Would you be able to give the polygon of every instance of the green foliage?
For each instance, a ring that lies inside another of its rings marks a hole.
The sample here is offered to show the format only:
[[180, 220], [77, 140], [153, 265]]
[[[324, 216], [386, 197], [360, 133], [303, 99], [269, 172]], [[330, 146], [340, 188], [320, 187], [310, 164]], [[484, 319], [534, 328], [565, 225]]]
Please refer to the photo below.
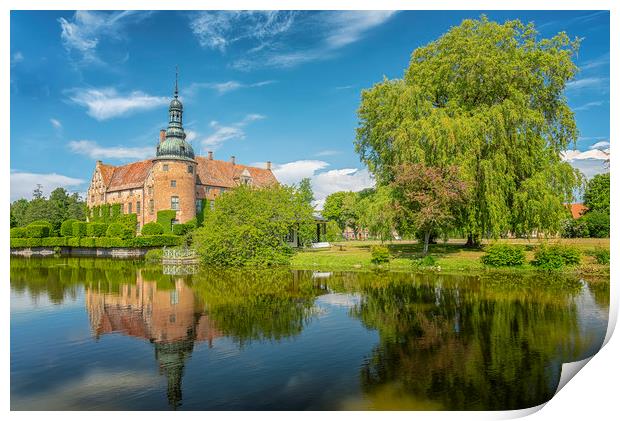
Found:
[[108, 226], [106, 233], [106, 237], [115, 238], [127, 239], [132, 237], [132, 231], [124, 225], [120, 223], [113, 223]]
[[359, 224], [359, 208], [357, 205], [357, 195], [353, 192], [348, 192], [340, 191], [332, 194], [326, 197], [324, 207], [322, 212], [322, 216], [329, 220], [332, 220], [337, 222], [342, 232], [347, 226], [357, 231]]
[[141, 234], [144, 235], [159, 235], [163, 234], [164, 230], [162, 226], [159, 223], [155, 222], [151, 222], [146, 224], [142, 227]]
[[378, 264], [389, 263], [391, 257], [388, 248], [384, 246], [371, 246], [371, 256], [372, 254], [371, 262], [374, 264]]
[[177, 224], [173, 224], [172, 229], [172, 234], [180, 236], [184, 235], [188, 232], [190, 231], [190, 227], [188, 225], [179, 223]]
[[73, 237], [78, 237], [76, 238], [85, 237], [87, 234], [87, 224], [86, 222], [78, 221], [79, 222], [74, 222], [72, 225]]
[[258, 189], [246, 186], [241, 186], [218, 197], [214, 209], [207, 213], [202, 227], [193, 232], [194, 245], [205, 263], [220, 266], [262, 266], [287, 264], [293, 251], [284, 239], [294, 229], [298, 230], [302, 243], [311, 241], [315, 227], [311, 206], [302, 199], [292, 187], [274, 186]]
[[437, 261], [434, 257], [430, 255], [426, 255], [426, 256], [413, 259], [412, 264], [414, 268], [418, 269], [429, 268], [433, 268], [437, 265]]
[[10, 238], [25, 238], [27, 235], [27, 230], [24, 228], [16, 227], [10, 229]]
[[94, 243], [96, 247], [104, 248], [127, 247], [127, 240], [123, 240], [122, 238], [99, 237], [94, 239]]
[[95, 242], [96, 238], [94, 237], [83, 237], [79, 238], [79, 246], [82, 247], [90, 248], [95, 247], [96, 241]]
[[205, 213], [210, 211], [210, 208], [207, 208], [207, 200], [205, 199], [201, 199], [201, 211], [197, 213], [196, 218], [196, 227], [201, 227], [203, 224]]
[[161, 262], [163, 257], [163, 249], [157, 248], [149, 250], [148, 250], [144, 257], [146, 261], [151, 262]]
[[60, 232], [61, 236], [65, 237], [69, 237], [73, 236], [73, 223], [78, 222], [78, 220], [76, 219], [70, 219], [63, 221], [60, 228]]
[[310, 179], [308, 178], [303, 178], [300, 182], [297, 188], [297, 191], [302, 201], [310, 205], [314, 199], [314, 196]]
[[49, 237], [47, 238], [42, 238], [41, 241], [41, 246], [44, 247], [62, 247], [67, 245], [67, 238], [65, 237]]
[[597, 174], [587, 182], [584, 194], [584, 204], [588, 209], [588, 211], [600, 211], [609, 214], [610, 210], [610, 173], [606, 173], [604, 174]]
[[107, 231], [108, 225], [104, 223], [103, 223], [92, 222], [87, 224], [87, 235], [90, 237], [103, 237], [105, 236]]
[[15, 225], [19, 227], [23, 227], [37, 220], [45, 220], [51, 223], [53, 232], [57, 232], [60, 228], [62, 221], [71, 218], [85, 220], [85, 204], [77, 193], [69, 194], [62, 188], [57, 188], [51, 192], [48, 199], [44, 198], [40, 190], [34, 195], [32, 200], [21, 199], [16, 201], [11, 204], [11, 213]]
[[26, 237], [31, 238], [42, 238], [50, 236], [50, 227], [47, 225], [28, 225], [25, 229]]
[[582, 216], [579, 220], [583, 220], [581, 222], [586, 224], [588, 233], [590, 237], [599, 238], [608, 238], [610, 235], [610, 216], [609, 212], [598, 210], [589, 211]]
[[358, 204], [360, 218], [360, 226], [368, 228], [370, 235], [382, 241], [384, 241], [392, 238], [392, 234], [395, 229], [397, 216], [392, 197], [392, 191], [389, 187], [381, 186], [376, 189], [373, 189], [365, 194], [361, 192], [357, 195], [361, 197]]
[[80, 239], [81, 238], [75, 237], [68, 237], [66, 238], [67, 244], [67, 246], [72, 247], [79, 247]]
[[578, 265], [581, 260], [581, 254], [580, 250], [573, 246], [560, 244], [548, 245], [542, 244], [535, 252], [535, 257], [531, 264], [541, 269], [548, 270], [560, 269], [566, 266], [571, 266]]
[[161, 210], [157, 212], [157, 221], [163, 228], [165, 234], [172, 234], [172, 220], [176, 219], [176, 210]]
[[453, 165], [458, 167], [462, 180], [468, 184], [467, 206], [455, 215], [457, 225], [474, 238], [489, 235], [495, 237], [507, 232], [528, 234], [533, 231], [555, 233], [564, 214], [564, 203], [571, 202], [574, 188], [581, 184], [579, 172], [561, 159], [560, 153], [576, 141], [578, 133], [574, 117], [564, 93], [567, 83], [575, 77], [577, 68], [573, 61], [579, 42], [562, 33], [548, 39], [539, 38], [533, 24], [524, 25], [517, 20], [495, 23], [483, 16], [477, 20], [467, 19], [436, 40], [415, 50], [403, 79], [385, 80], [362, 92], [355, 149], [380, 185], [389, 185], [398, 175], [402, 164], [415, 163], [442, 169]]
[[10, 248], [22, 248], [41, 247], [42, 242], [43, 238], [10, 238]]
[[498, 243], [485, 247], [485, 252], [486, 254], [481, 257], [481, 260], [484, 265], [496, 267], [515, 266], [522, 266], [525, 262], [525, 251], [524, 246]]
[[129, 240], [128, 244], [133, 247], [150, 247], [177, 246], [182, 244], [183, 238], [178, 236], [167, 234], [161, 235], [144, 235], [133, 238]]
[[561, 228], [560, 233], [563, 238], [586, 238], [590, 236], [587, 220], [582, 217], [575, 219], [570, 215], [563, 220]]
[[132, 213], [130, 214], [124, 214], [117, 217], [115, 222], [124, 225], [128, 233], [132, 237], [136, 235], [137, 223], [137, 214]]
[[598, 264], [609, 264], [610, 262], [610, 250], [605, 248], [597, 247], [592, 253], [596, 260]]
[[340, 228], [337, 222], [333, 220], [329, 220], [326, 225], [326, 231], [325, 235], [328, 242], [332, 242], [339, 241], [343, 240], [342, 230]]

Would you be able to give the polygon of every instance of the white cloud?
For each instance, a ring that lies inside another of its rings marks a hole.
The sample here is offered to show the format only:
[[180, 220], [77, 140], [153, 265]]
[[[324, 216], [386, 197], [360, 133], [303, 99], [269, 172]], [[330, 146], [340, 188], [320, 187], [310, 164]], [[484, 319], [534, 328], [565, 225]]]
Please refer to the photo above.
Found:
[[573, 91], [571, 92], [587, 89], [594, 89], [609, 88], [609, 79], [600, 77], [590, 77], [588, 78], [584, 78], [572, 81], [567, 83], [566, 86], [567, 91]]
[[209, 148], [212, 150], [218, 148], [223, 143], [230, 140], [241, 140], [245, 139], [246, 135], [244, 128], [246, 126], [252, 122], [264, 119], [265, 116], [258, 114], [248, 114], [240, 121], [227, 126], [222, 125], [216, 121], [211, 121], [210, 126], [213, 130], [213, 133], [200, 141], [203, 148]]
[[[328, 58], [337, 50], [362, 38], [367, 31], [386, 22], [396, 11], [329, 11], [315, 12], [266, 11], [261, 12], [233, 11], [203, 11], [194, 14], [190, 22], [190, 27], [202, 46], [224, 52], [231, 46], [238, 43], [243, 51], [232, 61], [231, 66], [238, 70], [250, 70], [256, 67], [290, 67], [306, 62]], [[295, 44], [290, 43], [295, 38]]]
[[591, 149], [587, 151], [573, 150], [569, 150], [565, 151], [561, 154], [564, 161], [571, 162], [575, 160], [583, 160], [588, 159], [601, 160], [605, 160], [609, 158], [609, 152], [604, 150], [596, 149]]
[[113, 39], [121, 39], [124, 35], [124, 30], [125, 26], [131, 23], [136, 22], [151, 14], [150, 12], [134, 11], [113, 12], [93, 11], [76, 11], [72, 19], [68, 20], [62, 17], [58, 20], [61, 28], [61, 40], [67, 52], [71, 54], [75, 53], [79, 62], [89, 64], [96, 63], [100, 64], [104, 62], [97, 56], [97, 48], [102, 38], [107, 37]]
[[54, 118], [50, 118], [50, 122], [53, 127], [58, 130], [62, 128], [62, 123], [58, 120]]
[[609, 53], [607, 53], [593, 60], [588, 61], [584, 63], [584, 64], [580, 66], [580, 70], [583, 71], [588, 70], [599, 67], [604, 65], [608, 65], [609, 63], [610, 58]]
[[327, 149], [329, 150], [322, 150], [315, 154], [315, 156], [319, 157], [330, 156], [336, 155], [341, 153], [341, 152], [337, 150], [333, 150]]
[[590, 109], [596, 107], [602, 106], [605, 103], [602, 101], [591, 101], [593, 102], [589, 102], [577, 107], [573, 108], [573, 111], [581, 111]]
[[168, 104], [168, 98], [152, 96], [140, 91], [132, 91], [131, 93], [124, 95], [119, 94], [114, 88], [100, 88], [102, 89], [90, 88], [82, 89], [78, 89], [68, 90], [69, 98], [72, 102], [87, 108], [88, 115], [100, 121], [116, 117], [127, 115], [135, 111], [147, 110]]
[[196, 131], [189, 129], [185, 129], [186, 137], [186, 141], [191, 142], [197, 138], [198, 137], [198, 133]]
[[77, 141], [70, 141], [68, 145], [71, 151], [75, 153], [87, 156], [93, 159], [145, 159], [153, 155], [154, 149], [152, 146], [144, 147], [129, 147], [119, 146], [107, 147], [101, 146], [94, 141], [86, 140], [81, 140]]
[[608, 161], [610, 158], [610, 143], [607, 141], [600, 141], [590, 146], [589, 150], [585, 151], [577, 150], [570, 150], [566, 151], [561, 154], [563, 160], [570, 163], [573, 167], [579, 169], [588, 179], [597, 174], [604, 173], [609, 171]]
[[245, 88], [252, 88], [265, 86], [276, 82], [271, 80], [270, 80], [253, 83], [244, 83], [232, 80], [234, 81], [220, 82], [192, 83], [187, 90], [188, 95], [192, 95], [196, 94], [199, 89], [211, 89], [215, 91], [221, 95], [230, 92]]
[[589, 179], [595, 175], [609, 172], [609, 168], [605, 161], [597, 159], [577, 159], [569, 162], [575, 168], [579, 170]]
[[[356, 192], [374, 186], [374, 180], [370, 174], [366, 169], [347, 168], [322, 171], [330, 165], [326, 162], [318, 160], [300, 160], [282, 164], [273, 164], [272, 170], [276, 178], [280, 183], [290, 185], [297, 184], [304, 178], [310, 178], [315, 198], [314, 206], [318, 209], [322, 209], [326, 197], [330, 194], [340, 191], [352, 191]], [[252, 165], [263, 167], [264, 163], [253, 163]]]
[[75, 188], [80, 186], [86, 181], [82, 179], [70, 177], [55, 173], [48, 173], [44, 174], [15, 171], [12, 170], [10, 174], [10, 187], [11, 185], [10, 196], [12, 201], [22, 198], [31, 199], [33, 190], [37, 187], [37, 184], [41, 184], [43, 193], [46, 197], [53, 190], [59, 187], [66, 188]]
[[605, 150], [609, 148], [610, 146], [610, 142], [608, 141], [600, 141], [590, 146], [590, 149], [600, 149]]

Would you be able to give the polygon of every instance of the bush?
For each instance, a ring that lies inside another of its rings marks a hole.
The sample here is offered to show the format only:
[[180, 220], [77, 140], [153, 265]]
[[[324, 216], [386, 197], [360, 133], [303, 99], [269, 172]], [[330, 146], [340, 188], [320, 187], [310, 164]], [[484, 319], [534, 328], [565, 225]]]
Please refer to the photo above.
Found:
[[88, 223], [87, 226], [87, 233], [88, 237], [101, 237], [105, 236], [107, 231], [108, 225], [104, 223], [100, 223], [94, 222], [92, 223]]
[[148, 251], [145, 255], [145, 260], [147, 261], [154, 262], [161, 261], [163, 257], [163, 250], [158, 248], [156, 249], [152, 249]]
[[525, 250], [523, 246], [498, 243], [485, 247], [486, 254], [481, 257], [481, 260], [484, 265], [496, 267], [517, 266], [522, 266], [525, 262]]
[[73, 224], [76, 222], [80, 222], [76, 219], [69, 219], [61, 223], [60, 232], [61, 236], [65, 237], [69, 237], [73, 236]]
[[172, 234], [172, 220], [176, 219], [176, 210], [161, 210], [157, 212], [157, 222], [161, 225], [163, 229], [165, 234]]
[[433, 256], [429, 255], [427, 255], [422, 258], [418, 258], [414, 259], [412, 263], [415, 268], [428, 268], [435, 267], [437, 263], [437, 261]]
[[598, 264], [609, 264], [610, 262], [610, 250], [608, 249], [597, 247], [592, 253], [596, 260]]
[[87, 222], [78, 221], [73, 223], [72, 228], [74, 238], [75, 237], [85, 237], [87, 234]]
[[80, 239], [76, 237], [71, 237], [67, 238], [67, 246], [74, 247], [79, 247], [79, 241]]
[[13, 238], [26, 238], [27, 232], [25, 228], [14, 227], [16, 228], [10, 228], [10, 237]]
[[118, 223], [111, 223], [108, 227], [106, 234], [107, 237], [114, 238], [128, 239], [132, 237], [133, 233], [131, 229], [122, 224]]
[[143, 235], [132, 239], [127, 243], [131, 246], [136, 247], [153, 247], [174, 246], [181, 245], [183, 241], [183, 238], [175, 235], [163, 234], [165, 235]]
[[590, 237], [601, 238], [608, 238], [610, 235], [610, 216], [607, 212], [601, 211], [590, 211], [580, 218], [578, 219], [587, 225], [588, 232]]
[[340, 241], [343, 240], [342, 230], [341, 230], [336, 221], [331, 220], [327, 222], [326, 227], [326, 232], [325, 236], [327, 241], [330, 242]]
[[100, 238], [94, 238], [95, 247], [106, 248], [127, 247], [127, 241], [129, 240], [124, 240], [120, 238], [98, 237]]
[[172, 233], [175, 235], [181, 236], [186, 234], [186, 233], [190, 231], [188, 225], [179, 223], [177, 224], [172, 225]]
[[578, 265], [581, 260], [581, 253], [576, 247], [560, 244], [556, 244], [549, 246], [542, 244], [535, 252], [535, 258], [531, 263], [532, 265], [545, 270], [559, 269], [565, 266], [571, 266]]
[[46, 247], [59, 247], [66, 246], [67, 244], [67, 238], [63, 237], [51, 237], [47, 238], [42, 238], [41, 241], [41, 246]]
[[22, 248], [41, 247], [42, 238], [10, 238], [10, 248]]
[[388, 263], [390, 260], [390, 254], [388, 248], [384, 246], [371, 246], [371, 252], [372, 256], [371, 261], [373, 264], [377, 264]]
[[134, 237], [136, 235], [137, 223], [137, 214], [132, 213], [128, 214], [121, 215], [117, 218], [115, 222], [125, 226], [127, 232], [130, 237]]
[[142, 227], [141, 234], [144, 235], [159, 235], [163, 234], [163, 228], [159, 223], [155, 222], [151, 222], [146, 224]]
[[49, 228], [50, 232], [53, 230], [53, 226], [52, 225], [49, 221], [45, 220], [37, 220], [30, 223], [29, 226], [46, 226]]
[[25, 234], [27, 238], [40, 238], [49, 237], [50, 233], [50, 228], [46, 225], [28, 225], [25, 229]]

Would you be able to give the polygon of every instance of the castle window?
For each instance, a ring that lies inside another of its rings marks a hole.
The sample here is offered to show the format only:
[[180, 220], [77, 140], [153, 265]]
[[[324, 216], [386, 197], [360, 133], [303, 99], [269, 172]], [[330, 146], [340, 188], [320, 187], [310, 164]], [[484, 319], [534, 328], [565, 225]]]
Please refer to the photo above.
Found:
[[132, 208], [132, 203], [130, 203], [132, 202], [128, 203], [128, 214], [131, 214], [133, 209]]
[[168, 171], [168, 164], [163, 164], [163, 171]]
[[215, 205], [215, 201], [213, 200], [211, 200], [210, 203], [210, 209], [213, 210]]
[[100, 200], [103, 201], [104, 199], [104, 194], [102, 194], [104, 193], [100, 194]]
[[177, 196], [172, 196], [171, 199], [171, 209], [174, 210], [179, 210], [179, 197]]
[[154, 212], [154, 201], [155, 200], [151, 199], [149, 201], [149, 213], [152, 215]]
[[201, 199], [197, 199], [196, 202], [196, 213], [200, 213], [202, 210], [202, 201]]
[[141, 210], [141, 206], [139, 205], [141, 205], [139, 201], [137, 201], [136, 204], [136, 213], [139, 214], [140, 214]]
[[151, 195], [153, 194], [153, 187], [148, 187], [148, 194]]
[[170, 186], [172, 187], [176, 187], [176, 180], [171, 180], [171, 182]]
[[192, 165], [188, 165], [188, 173], [193, 174], [193, 167]]

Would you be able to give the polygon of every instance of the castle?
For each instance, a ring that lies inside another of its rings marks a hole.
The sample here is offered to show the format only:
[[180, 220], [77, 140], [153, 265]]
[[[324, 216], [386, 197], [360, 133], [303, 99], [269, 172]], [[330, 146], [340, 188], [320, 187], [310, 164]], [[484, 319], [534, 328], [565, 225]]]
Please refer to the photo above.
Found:
[[214, 160], [212, 152], [208, 152], [208, 157], [195, 156], [193, 148], [187, 140], [182, 122], [183, 118], [183, 106], [178, 97], [178, 82], [175, 82], [174, 98], [169, 104], [169, 121], [167, 129], [160, 131], [159, 140], [154, 158], [118, 166], [107, 165], [98, 160], [87, 193], [87, 204], [89, 208], [106, 204], [120, 204], [122, 214], [137, 213], [138, 231], [147, 223], [157, 221], [157, 212], [161, 210], [176, 210], [176, 218], [172, 223], [184, 223], [193, 219], [205, 204], [212, 207], [215, 199], [219, 194], [242, 184], [262, 187], [278, 183], [271, 170], [271, 163], [267, 162], [265, 169], [237, 164], [234, 156], [228, 161]]

